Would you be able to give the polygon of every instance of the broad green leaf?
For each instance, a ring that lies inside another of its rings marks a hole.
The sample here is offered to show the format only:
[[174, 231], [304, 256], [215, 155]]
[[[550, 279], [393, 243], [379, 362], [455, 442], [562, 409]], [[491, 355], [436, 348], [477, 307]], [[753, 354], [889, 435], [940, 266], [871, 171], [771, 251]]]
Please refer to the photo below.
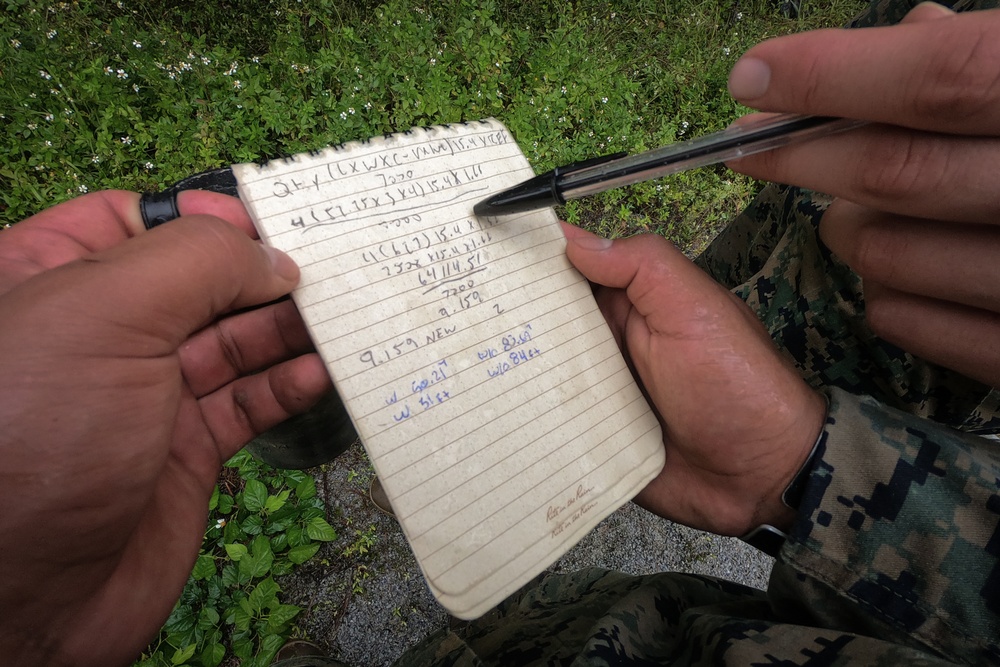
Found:
[[209, 503], [209, 511], [215, 510], [218, 507], [220, 492], [218, 485], [216, 485], [213, 490]]
[[295, 490], [299, 500], [307, 500], [316, 496], [316, 487], [314, 478], [310, 476], [306, 476], [303, 480], [296, 485]]
[[280, 588], [270, 577], [260, 582], [249, 595], [248, 600], [250, 607], [253, 612], [259, 612], [272, 605], [275, 600]]
[[191, 630], [195, 624], [195, 615], [191, 605], [178, 605], [171, 614], [164, 627], [164, 630], [169, 633], [182, 633]]
[[288, 538], [286, 533], [281, 532], [270, 538], [272, 551], [276, 553], [283, 551], [288, 547]]
[[225, 549], [229, 558], [234, 561], [238, 562], [242, 559], [247, 556], [248, 550], [246, 546], [242, 544], [225, 544]]
[[314, 542], [309, 544], [304, 545], [291, 548], [287, 554], [287, 558], [293, 563], [298, 565], [303, 563], [310, 559], [318, 551], [322, 544]]
[[200, 554], [193, 568], [191, 575], [195, 580], [204, 580], [216, 575], [216, 567], [214, 558], [208, 554]]
[[306, 524], [306, 531], [309, 537], [318, 541], [332, 541], [336, 539], [337, 535], [335, 531], [323, 517], [314, 517]]
[[[221, 582], [224, 587], [229, 588], [233, 588], [237, 586], [239, 582], [238, 574], [238, 570], [236, 566], [230, 564], [223, 567], [222, 570]], [[210, 581], [210, 586], [214, 582]]]
[[197, 646], [196, 644], [191, 644], [181, 649], [177, 649], [171, 657], [171, 665], [180, 665], [184, 663], [193, 656]]
[[[233, 623], [236, 629], [239, 630], [245, 631], [249, 629], [252, 618], [251, 612], [245, 608], [242, 602], [235, 610], [233, 614]], [[234, 643], [234, 652], [235, 650], [235, 641]]]
[[235, 638], [232, 642], [231, 649], [236, 656], [242, 660], [249, 660], [252, 656], [254, 652], [254, 646], [252, 638], [242, 637], [239, 638]]
[[219, 513], [227, 515], [232, 511], [234, 501], [232, 496], [225, 494], [219, 494], [217, 501], [217, 508]]
[[286, 532], [288, 544], [294, 547], [310, 543], [309, 536], [305, 533], [304, 529], [297, 525], [290, 525]]
[[278, 634], [283, 632], [291, 621], [300, 613], [301, 608], [295, 605], [281, 604], [272, 609], [268, 617], [267, 631]]
[[244, 533], [248, 535], [257, 535], [261, 533], [263, 529], [264, 521], [262, 517], [258, 514], [254, 514], [249, 516], [242, 522], [241, 527]]
[[224, 646], [219, 643], [212, 643], [205, 646], [201, 654], [201, 662], [204, 667], [216, 667], [221, 663], [225, 656], [226, 651]]
[[275, 512], [283, 507], [287, 500], [291, 491], [286, 489], [277, 495], [269, 495], [265, 502], [264, 509], [269, 514]]
[[258, 655], [254, 657], [260, 661], [256, 664], [261, 667], [265, 667], [271, 664], [276, 653], [285, 644], [285, 639], [281, 635], [273, 634], [269, 634], [262, 639], [260, 649]]
[[246, 480], [243, 492], [243, 506], [249, 511], [255, 513], [261, 511], [267, 499], [268, 494], [267, 489], [263, 482], [255, 479]]
[[276, 559], [271, 568], [270, 575], [280, 577], [291, 573], [294, 568], [294, 564], [285, 559]]
[[201, 609], [198, 619], [198, 626], [204, 630], [208, 630], [218, 625], [220, 618], [218, 611], [213, 607], [207, 606]]

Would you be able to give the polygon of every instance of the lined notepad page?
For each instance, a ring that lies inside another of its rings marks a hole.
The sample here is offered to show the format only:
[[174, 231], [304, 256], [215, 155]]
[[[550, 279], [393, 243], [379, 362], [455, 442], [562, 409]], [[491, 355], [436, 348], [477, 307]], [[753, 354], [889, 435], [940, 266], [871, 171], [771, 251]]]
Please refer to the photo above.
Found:
[[360, 435], [433, 593], [455, 617], [477, 618], [551, 564], [603, 518], [636, 494], [664, 465], [659, 424], [631, 376], [586, 282], [565, 259], [565, 240], [552, 210], [487, 219], [474, 216], [473, 204], [534, 174], [507, 129], [494, 119], [453, 126], [422, 128], [259, 165], [235, 165], [239, 189], [264, 241], [290, 254], [302, 269], [301, 283], [292, 295]]

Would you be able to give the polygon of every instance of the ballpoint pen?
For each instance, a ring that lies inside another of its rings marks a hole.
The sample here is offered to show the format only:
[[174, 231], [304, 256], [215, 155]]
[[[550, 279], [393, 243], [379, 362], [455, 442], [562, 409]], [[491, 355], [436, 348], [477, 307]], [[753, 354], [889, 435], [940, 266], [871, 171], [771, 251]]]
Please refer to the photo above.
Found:
[[489, 216], [518, 213], [565, 203], [570, 200], [696, 168], [706, 166], [859, 127], [866, 122], [842, 118], [782, 114], [734, 126], [712, 134], [635, 155], [615, 154], [559, 167], [492, 196], [474, 205], [476, 215]]

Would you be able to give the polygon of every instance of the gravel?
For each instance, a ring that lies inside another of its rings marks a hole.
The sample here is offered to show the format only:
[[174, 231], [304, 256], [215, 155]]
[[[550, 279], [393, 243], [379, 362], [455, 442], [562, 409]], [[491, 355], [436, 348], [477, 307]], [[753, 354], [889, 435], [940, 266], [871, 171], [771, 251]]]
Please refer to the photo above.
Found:
[[[355, 667], [389, 665], [409, 647], [449, 622], [448, 616], [429, 591], [396, 520], [380, 512], [368, 499], [368, 488], [374, 474], [360, 445], [356, 444], [332, 463], [312, 471], [328, 507], [331, 524], [338, 529], [339, 539], [326, 545], [316, 557], [280, 582], [286, 602], [297, 604], [306, 609], [296, 622], [301, 634], [322, 646], [329, 654]], [[674, 524], [629, 503], [603, 521], [550, 569], [561, 573], [593, 565], [635, 574], [676, 571], [716, 576], [765, 589], [773, 560], [736, 539], [712, 535]], [[359, 550], [370, 545], [365, 554]]]

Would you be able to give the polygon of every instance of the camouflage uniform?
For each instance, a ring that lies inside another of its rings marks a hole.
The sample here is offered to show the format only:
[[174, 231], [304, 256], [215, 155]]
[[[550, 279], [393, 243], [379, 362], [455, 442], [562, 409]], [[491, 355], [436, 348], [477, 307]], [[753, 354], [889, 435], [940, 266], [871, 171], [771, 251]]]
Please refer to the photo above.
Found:
[[[1000, 664], [1000, 444], [973, 434], [999, 431], [998, 391], [919, 359], [875, 337], [865, 324], [860, 280], [818, 241], [816, 226], [829, 201], [827, 197], [783, 186], [769, 186], [699, 259], [699, 264], [755, 309], [776, 342], [810, 384], [830, 396], [830, 410], [796, 521], [779, 555], [766, 593], [717, 579], [671, 572], [638, 577], [593, 568], [568, 575], [544, 575], [482, 618], [458, 630], [442, 630], [402, 657], [400, 665], [656, 665], [793, 665]], [[858, 26], [897, 22], [917, 2], [882, 0], [854, 23]], [[998, 0], [987, 0], [976, 7], [995, 7]]]

